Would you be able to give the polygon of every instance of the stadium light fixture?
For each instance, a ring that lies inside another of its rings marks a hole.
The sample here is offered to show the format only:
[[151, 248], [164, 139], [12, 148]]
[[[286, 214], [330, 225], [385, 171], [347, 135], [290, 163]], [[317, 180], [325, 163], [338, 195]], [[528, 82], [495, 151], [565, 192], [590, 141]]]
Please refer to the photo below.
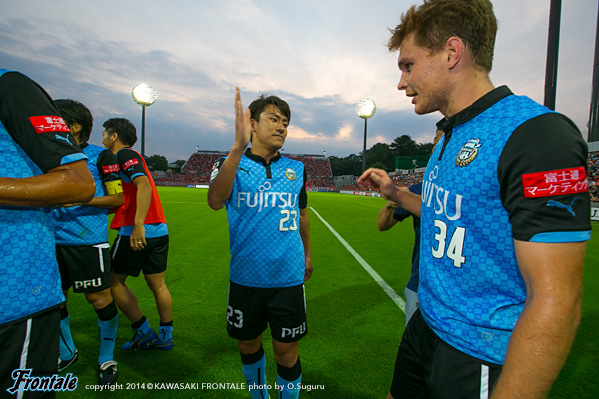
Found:
[[357, 104], [356, 109], [356, 113], [358, 117], [364, 119], [364, 133], [363, 156], [363, 163], [362, 172], [364, 172], [366, 168], [366, 156], [367, 134], [367, 120], [375, 114], [376, 110], [376, 105], [374, 101], [367, 98], [362, 100]]
[[142, 106], [142, 118], [141, 141], [141, 153], [142, 157], [145, 157], [145, 108], [151, 105], [155, 102], [157, 97], [156, 93], [152, 87], [145, 83], [142, 83], [135, 86], [132, 91], [132, 96], [135, 102]]

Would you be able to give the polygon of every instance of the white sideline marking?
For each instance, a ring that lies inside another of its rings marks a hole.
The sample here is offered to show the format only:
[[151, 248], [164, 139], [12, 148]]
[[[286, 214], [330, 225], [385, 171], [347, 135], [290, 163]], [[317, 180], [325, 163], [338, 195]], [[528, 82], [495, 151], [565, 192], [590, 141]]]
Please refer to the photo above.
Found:
[[405, 313], [405, 301], [394, 291], [392, 287], [388, 285], [376, 271], [353, 249], [318, 213], [314, 208], [310, 207], [310, 208], [316, 215], [342, 244], [354, 257], [360, 264], [398, 307]]

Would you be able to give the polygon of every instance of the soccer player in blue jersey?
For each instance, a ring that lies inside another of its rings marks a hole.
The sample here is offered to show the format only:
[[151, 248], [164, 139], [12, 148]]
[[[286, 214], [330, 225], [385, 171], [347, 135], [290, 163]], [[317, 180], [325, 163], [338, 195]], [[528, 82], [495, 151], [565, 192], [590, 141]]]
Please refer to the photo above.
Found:
[[[113, 354], [118, 325], [118, 310], [113, 300], [110, 290], [111, 278], [110, 247], [108, 243], [108, 217], [109, 209], [118, 207], [124, 202], [118, 164], [114, 154], [107, 149], [88, 143], [93, 124], [92, 114], [84, 104], [73, 100], [59, 99], [55, 103], [62, 117], [79, 146], [88, 157], [87, 163], [96, 184], [96, 192], [94, 198], [86, 204], [72, 204], [54, 209], [56, 248], [58, 261], [61, 273], [63, 293], [68, 300], [69, 287], [73, 287], [73, 292], [82, 292], [96, 312], [98, 317], [100, 352], [98, 359], [98, 376], [100, 385], [108, 385], [114, 383], [117, 377], [117, 369]], [[78, 360], [79, 355], [74, 343], [70, 328], [70, 316], [66, 305], [61, 308], [61, 333], [59, 363], [59, 372]]]
[[[262, 344], [263, 333], [270, 324], [274, 353], [277, 364], [277, 389], [279, 398], [290, 399], [299, 397], [302, 371], [297, 342], [307, 334], [304, 281], [310, 278], [312, 271], [306, 189], [306, 174], [303, 163], [281, 156], [279, 151], [284, 144], [290, 119], [290, 109], [286, 102], [275, 96], [262, 96], [250, 104], [249, 109], [243, 111], [239, 90], [236, 89], [235, 107], [236, 113], [235, 126], [236, 130], [235, 141], [228, 156], [214, 164], [208, 196], [208, 205], [216, 210], [226, 207], [228, 216], [231, 255], [229, 296], [227, 316], [227, 329], [230, 336], [238, 340], [243, 372], [253, 399], [269, 398], [265, 372], [266, 360]], [[251, 140], [251, 148], [246, 149]]]
[[590, 237], [590, 205], [586, 175], [587, 146], [576, 126], [563, 115], [553, 112], [524, 96], [516, 96], [505, 86], [495, 88], [490, 79], [497, 23], [490, 0], [427, 0], [420, 6], [410, 8], [394, 31], [388, 45], [390, 51], [399, 50], [398, 66], [402, 74], [397, 88], [411, 97], [417, 114], [439, 111], [445, 116], [436, 127], [445, 132], [427, 165], [421, 197], [396, 188], [383, 170], [369, 169], [358, 180], [374, 184], [384, 197], [421, 217], [420, 283], [418, 289], [420, 307], [407, 326], [398, 351], [389, 398], [541, 398], [547, 393], [565, 361], [580, 319], [583, 262], [586, 243]]
[[[38, 376], [50, 376], [57, 371], [60, 312], [59, 308], [64, 302], [56, 256], [51, 206], [74, 202], [88, 202], [94, 195], [94, 182], [85, 161], [85, 156], [80, 150], [49, 96], [39, 85], [20, 73], [0, 69], [0, 306], [0, 393], [7, 395], [6, 390], [15, 384], [11, 373], [19, 369], [31, 369]], [[54, 392], [19, 391], [19, 397], [54, 397]]]
[[[165, 281], [165, 272], [167, 268], [169, 241], [168, 229], [157, 189], [143, 156], [131, 148], [137, 141], [135, 126], [126, 118], [111, 118], [105, 122], [102, 143], [115, 154], [118, 161], [123, 188], [124, 204], [116, 210], [110, 228], [118, 230], [118, 234], [111, 249], [112, 261], [112, 280], [111, 291], [117, 305], [130, 321], [135, 332], [132, 338], [122, 346], [122, 350], [150, 349], [171, 350], [174, 345], [173, 337], [172, 298]], [[142, 270], [147, 284], [154, 296], [160, 320], [158, 335], [141, 311], [136, 296], [126, 283], [128, 276], [138, 277]]]

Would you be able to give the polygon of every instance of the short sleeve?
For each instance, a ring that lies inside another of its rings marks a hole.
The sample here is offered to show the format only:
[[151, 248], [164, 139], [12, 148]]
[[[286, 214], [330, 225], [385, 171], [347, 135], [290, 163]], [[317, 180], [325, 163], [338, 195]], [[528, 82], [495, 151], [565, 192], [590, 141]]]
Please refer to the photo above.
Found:
[[116, 156], [109, 150], [104, 150], [99, 154], [97, 163], [98, 169], [102, 178], [102, 182], [105, 183], [112, 181], [120, 180], [119, 172], [120, 168]]
[[590, 239], [590, 201], [586, 171], [588, 149], [579, 130], [569, 119], [559, 113], [547, 113], [527, 121], [517, 128], [508, 140], [501, 154], [498, 166], [498, 175], [502, 203], [508, 212], [513, 231], [513, 238], [524, 241], [547, 242], [563, 242], [584, 241]]
[[9, 134], [28, 156], [44, 173], [55, 167], [86, 158], [77, 144], [48, 94], [38, 85], [27, 77], [17, 72], [6, 72], [0, 78], [0, 120]]
[[123, 173], [132, 181], [137, 177], [142, 175], [147, 176], [145, 169], [143, 165], [143, 161], [138, 153], [134, 151], [129, 148], [122, 148], [116, 155], [121, 172]]

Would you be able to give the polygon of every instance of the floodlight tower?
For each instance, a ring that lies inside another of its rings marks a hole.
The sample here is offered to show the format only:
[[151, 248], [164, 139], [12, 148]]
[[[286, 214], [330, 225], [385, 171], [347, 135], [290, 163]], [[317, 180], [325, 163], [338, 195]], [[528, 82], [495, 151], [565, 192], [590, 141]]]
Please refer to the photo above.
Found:
[[156, 93], [152, 87], [145, 83], [142, 83], [135, 86], [132, 91], [132, 96], [135, 102], [142, 106], [142, 119], [141, 142], [141, 153], [142, 157], [145, 157], [145, 110], [146, 106], [150, 106], [155, 102], [157, 97]]
[[356, 113], [360, 118], [364, 119], [364, 131], [363, 156], [363, 165], [362, 172], [364, 172], [366, 168], [366, 156], [367, 134], [367, 120], [375, 114], [376, 110], [376, 105], [374, 101], [367, 98], [362, 100], [357, 104], [356, 109]]

